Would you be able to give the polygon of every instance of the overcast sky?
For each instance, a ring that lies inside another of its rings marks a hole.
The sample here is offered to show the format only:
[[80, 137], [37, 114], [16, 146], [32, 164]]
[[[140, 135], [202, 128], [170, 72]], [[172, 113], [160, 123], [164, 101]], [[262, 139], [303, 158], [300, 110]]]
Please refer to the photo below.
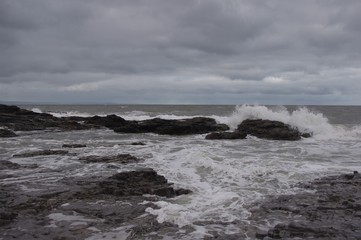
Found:
[[280, 0], [0, 0], [0, 101], [12, 101], [74, 103], [223, 104], [361, 104], [361, 0], [304, 0], [300, 1]]

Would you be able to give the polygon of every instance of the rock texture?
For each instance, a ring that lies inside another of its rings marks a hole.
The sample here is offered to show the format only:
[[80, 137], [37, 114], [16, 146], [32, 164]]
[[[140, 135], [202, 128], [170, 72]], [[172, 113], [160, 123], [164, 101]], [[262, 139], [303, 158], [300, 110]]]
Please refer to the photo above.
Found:
[[[103, 239], [115, 229], [120, 227], [123, 223], [128, 226], [129, 239], [144, 239], [143, 234], [172, 229], [176, 232], [178, 227], [169, 223], [159, 224], [154, 216], [146, 214], [145, 210], [149, 207], [156, 208], [152, 201], [158, 201], [164, 197], [171, 197], [181, 194], [190, 193], [190, 190], [174, 189], [163, 176], [159, 175], [152, 169], [141, 169], [137, 171], [118, 173], [110, 177], [89, 177], [64, 179], [55, 188], [51, 185], [41, 190], [41, 184], [37, 185], [38, 191], [26, 191], [16, 184], [8, 184], [0, 185], [0, 239], [39, 239], [43, 240], [52, 239], [61, 239], [65, 240], [86, 239], [90, 237], [94, 239]], [[107, 236], [111, 239], [125, 239], [125, 237], [117, 235], [120, 230], [116, 230], [114, 235]], [[142, 194], [155, 194], [147, 197]]]
[[361, 239], [361, 177], [359, 173], [355, 172], [353, 174], [325, 177], [299, 186], [309, 189], [313, 189], [317, 192], [311, 193], [307, 192], [294, 195], [286, 195], [271, 199], [262, 204], [260, 208], [253, 212], [253, 219], [273, 219], [274, 222], [281, 222], [265, 233], [258, 233], [256, 238], [263, 239], [357, 239]]

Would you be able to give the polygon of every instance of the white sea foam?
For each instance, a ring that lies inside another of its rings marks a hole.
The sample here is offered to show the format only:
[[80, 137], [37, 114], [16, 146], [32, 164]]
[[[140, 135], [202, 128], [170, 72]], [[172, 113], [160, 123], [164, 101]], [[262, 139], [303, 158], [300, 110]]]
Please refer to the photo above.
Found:
[[43, 113], [41, 109], [37, 108], [32, 108], [31, 111], [38, 113]]

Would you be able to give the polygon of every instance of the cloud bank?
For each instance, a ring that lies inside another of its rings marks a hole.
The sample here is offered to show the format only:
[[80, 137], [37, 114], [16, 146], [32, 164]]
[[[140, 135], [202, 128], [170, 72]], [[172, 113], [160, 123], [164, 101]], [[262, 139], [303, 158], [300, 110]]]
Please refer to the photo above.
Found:
[[151, 1], [143, 0], [61, 0], [1, 0], [0, 8], [0, 101], [56, 102], [61, 103], [134, 103], [185, 104], [240, 104], [244, 103], [281, 104], [361, 104], [361, 24], [361, 2], [357, 0], [342, 1], [338, 0], [303, 1], [255, 0], [155, 0]]

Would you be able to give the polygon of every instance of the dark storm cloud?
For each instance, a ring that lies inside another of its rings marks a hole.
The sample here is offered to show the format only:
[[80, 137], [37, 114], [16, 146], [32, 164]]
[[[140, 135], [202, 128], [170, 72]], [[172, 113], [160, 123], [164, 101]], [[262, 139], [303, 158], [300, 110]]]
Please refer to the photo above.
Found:
[[209, 103], [234, 103], [262, 101], [266, 103], [302, 103], [312, 99], [315, 104], [319, 102], [360, 104], [361, 50], [359, 42], [361, 38], [361, 2], [334, 0], [313, 1], [213, 0], [124, 0], [120, 1], [110, 0], [99, 1], [95, 0], [1, 0], [0, 5], [0, 100], [49, 101], [50, 96], [61, 102], [95, 101], [106, 102]]

